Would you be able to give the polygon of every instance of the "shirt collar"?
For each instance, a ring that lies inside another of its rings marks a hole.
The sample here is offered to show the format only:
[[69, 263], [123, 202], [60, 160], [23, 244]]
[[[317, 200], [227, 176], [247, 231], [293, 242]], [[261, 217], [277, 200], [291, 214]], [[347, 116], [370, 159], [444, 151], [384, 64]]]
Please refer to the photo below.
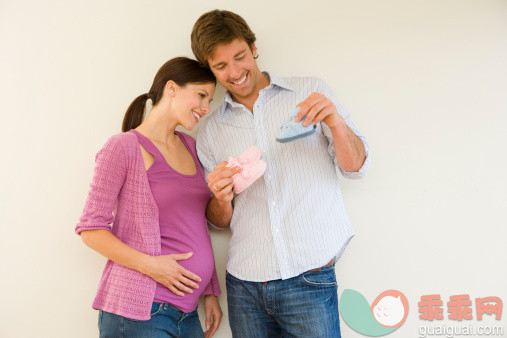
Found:
[[[280, 88], [292, 91], [295, 91], [284, 79], [275, 75], [275, 74], [264, 71], [265, 72], [261, 72], [270, 80], [270, 84], [266, 87], [260, 90], [263, 91], [268, 91], [276, 87], [280, 87]], [[233, 101], [231, 95], [227, 90], [224, 96], [223, 101], [233, 107], [237, 105], [238, 105], [238, 103]]]

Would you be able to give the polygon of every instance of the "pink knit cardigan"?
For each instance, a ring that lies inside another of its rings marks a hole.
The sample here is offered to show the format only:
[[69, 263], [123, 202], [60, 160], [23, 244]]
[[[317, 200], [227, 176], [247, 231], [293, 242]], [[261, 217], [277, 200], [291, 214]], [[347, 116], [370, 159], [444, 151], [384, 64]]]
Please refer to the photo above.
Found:
[[[161, 242], [158, 209], [151, 192], [142, 156], [136, 135], [130, 131], [112, 136], [97, 154], [94, 175], [82, 215], [75, 229], [77, 235], [86, 230], [104, 229], [110, 231], [125, 244], [139, 251], [152, 256], [161, 255]], [[93, 309], [101, 309], [107, 312], [138, 320], [149, 320], [151, 307], [154, 299], [156, 283], [153, 279], [137, 271], [108, 260], [104, 269], [93, 305]], [[215, 270], [207, 291], [202, 294], [221, 294]], [[195, 140], [191, 146], [195, 147]]]

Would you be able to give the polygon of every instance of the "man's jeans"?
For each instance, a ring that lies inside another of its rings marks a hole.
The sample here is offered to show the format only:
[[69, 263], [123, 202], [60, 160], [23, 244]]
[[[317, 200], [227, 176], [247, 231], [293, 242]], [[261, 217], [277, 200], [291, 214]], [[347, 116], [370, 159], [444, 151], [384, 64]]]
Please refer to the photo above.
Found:
[[204, 337], [203, 331], [198, 317], [197, 310], [189, 313], [185, 313], [166, 303], [160, 303], [154, 302], [151, 311], [151, 319], [146, 321], [135, 320], [100, 310], [99, 315], [99, 324], [100, 338], [112, 337], [116, 338], [121, 337], [136, 338], [134, 337], [144, 338], [148, 337], [152, 338], [165, 337]]
[[334, 265], [315, 272], [307, 272], [293, 278], [266, 282], [251, 282], [243, 281], [227, 273], [226, 280], [229, 320], [232, 332], [234, 337], [320, 337], [341, 337], [339, 323], [337, 286]]

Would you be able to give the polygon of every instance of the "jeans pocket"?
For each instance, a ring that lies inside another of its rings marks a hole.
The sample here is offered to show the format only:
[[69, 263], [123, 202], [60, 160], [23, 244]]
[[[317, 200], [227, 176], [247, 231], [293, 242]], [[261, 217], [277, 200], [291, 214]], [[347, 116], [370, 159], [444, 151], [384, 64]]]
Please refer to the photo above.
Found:
[[[153, 302], [152, 307], [150, 312], [150, 316], [152, 317], [157, 315], [163, 308], [163, 304], [161, 303], [159, 303]], [[144, 322], [147, 320], [142, 320], [134, 319], [126, 317], [122, 317], [127, 321], [134, 322]]]
[[162, 303], [158, 303], [154, 302], [152, 306], [152, 307], [150, 315], [152, 317], [157, 315], [163, 308], [164, 304]]
[[310, 286], [323, 287], [333, 287], [337, 286], [336, 276], [335, 273], [334, 266], [330, 266], [322, 269], [321, 271], [307, 272], [302, 274], [302, 278], [305, 283]]
[[235, 281], [239, 280], [239, 279], [233, 276], [233, 275], [226, 271], [226, 281], [229, 280], [233, 280], [231, 281], [237, 280]]
[[243, 283], [245, 282], [235, 277], [231, 274], [227, 272], [226, 273], [226, 286], [228, 287], [232, 287], [240, 285]]

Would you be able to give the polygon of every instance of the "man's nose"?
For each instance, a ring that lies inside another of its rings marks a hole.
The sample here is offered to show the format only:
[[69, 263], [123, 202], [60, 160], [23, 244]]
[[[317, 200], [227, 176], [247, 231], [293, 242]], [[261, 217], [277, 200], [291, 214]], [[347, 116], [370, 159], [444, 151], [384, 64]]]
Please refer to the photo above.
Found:
[[242, 69], [238, 65], [232, 64], [229, 68], [229, 75], [230, 79], [235, 80], [239, 80], [240, 75], [241, 77]]

